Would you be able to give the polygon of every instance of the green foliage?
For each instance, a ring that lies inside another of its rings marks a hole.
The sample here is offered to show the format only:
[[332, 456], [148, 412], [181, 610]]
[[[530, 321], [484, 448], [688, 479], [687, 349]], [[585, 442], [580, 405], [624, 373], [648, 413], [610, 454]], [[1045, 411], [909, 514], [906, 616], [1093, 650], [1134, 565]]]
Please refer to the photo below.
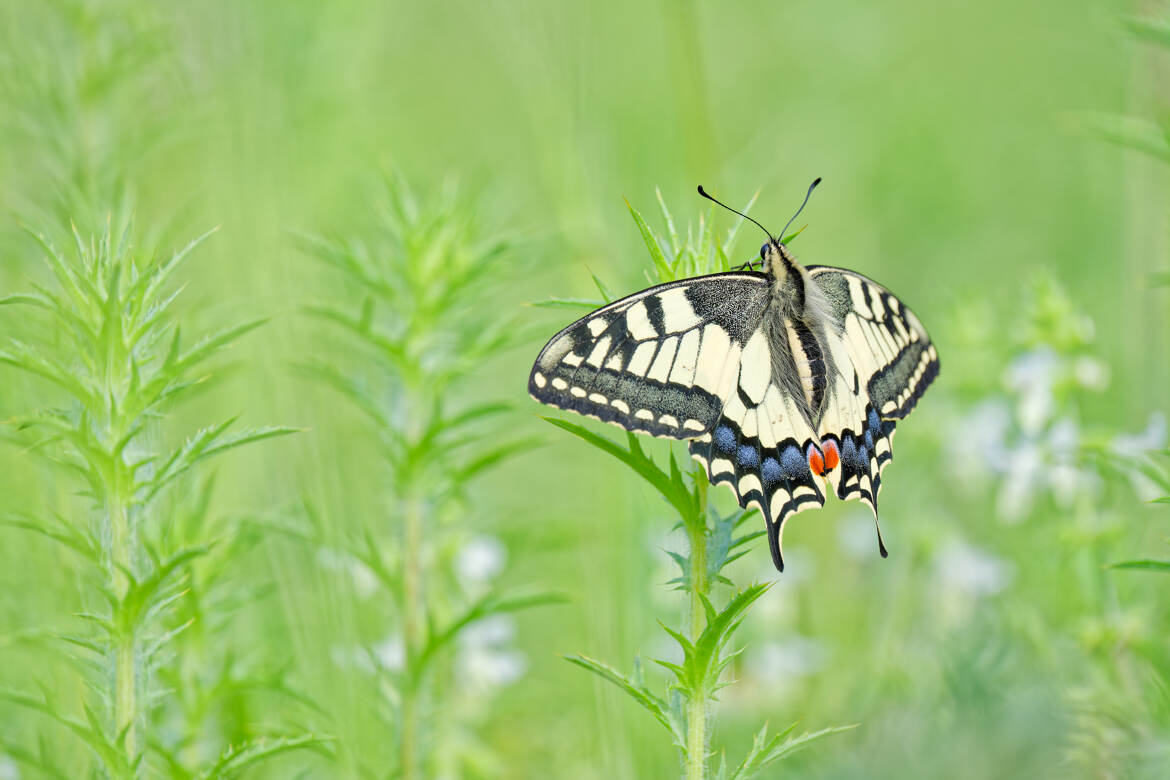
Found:
[[[1140, 472], [1154, 483], [1158, 489], [1167, 493], [1166, 495], [1150, 499], [1150, 503], [1159, 504], [1170, 504], [1170, 472], [1148, 461], [1138, 461], [1135, 465]], [[1130, 560], [1113, 564], [1110, 568], [1140, 570], [1170, 573], [1170, 560], [1161, 560], [1147, 559]], [[1160, 453], [1165, 457], [1170, 458], [1170, 450]]]
[[818, 739], [831, 734], [849, 730], [856, 727], [851, 726], [827, 728], [814, 732], [792, 736], [798, 724], [794, 723], [783, 731], [769, 737], [766, 725], [755, 735], [751, 749], [743, 761], [729, 774], [723, 762], [714, 776], [715, 780], [747, 780], [758, 775], [761, 771], [803, 749]]
[[[1089, 130], [1105, 140], [1143, 153], [1164, 163], [1170, 161], [1170, 123], [1164, 119], [1157, 121], [1134, 116], [1104, 114], [1090, 118], [1088, 123]], [[1164, 51], [1170, 50], [1170, 23], [1163, 19], [1138, 17], [1130, 17], [1123, 20], [1126, 31], [1137, 41], [1154, 46]]]
[[[458, 402], [457, 391], [512, 342], [518, 330], [513, 320], [492, 315], [484, 304], [508, 277], [502, 263], [513, 251], [504, 240], [479, 241], [469, 208], [450, 189], [423, 203], [399, 178], [384, 178], [379, 222], [364, 236], [345, 238], [306, 237], [302, 247], [343, 279], [346, 294], [340, 303], [308, 305], [306, 314], [337, 329], [343, 337], [329, 352], [350, 355], [350, 366], [337, 359], [297, 363], [296, 370], [345, 397], [370, 424], [383, 462], [392, 523], [371, 516], [342, 546], [343, 553], [366, 567], [395, 601], [398, 625], [403, 632], [404, 658], [400, 668], [380, 672], [384, 687], [372, 692], [390, 706], [386, 725], [395, 735], [398, 771], [403, 778], [430, 776], [444, 760], [457, 767], [473, 762], [460, 744], [443, 745], [442, 732], [426, 713], [455, 709], [442, 699], [458, 680], [449, 680], [453, 647], [470, 626], [511, 613], [563, 600], [546, 591], [502, 592], [493, 584], [481, 595], [449, 584], [458, 581], [455, 558], [437, 551], [454, 551], [478, 522], [468, 490], [473, 480], [536, 444], [529, 438], [502, 435], [497, 420], [512, 411], [511, 405], [494, 401]], [[323, 548], [327, 535], [316, 512], [310, 511], [314, 529], [304, 537]], [[348, 760], [371, 771], [378, 758], [354, 754]], [[461, 517], [457, 528], [444, 521], [451, 512]]]
[[[210, 458], [242, 445], [292, 433], [290, 427], [232, 430], [234, 420], [204, 428], [168, 454], [158, 444], [160, 421], [208, 376], [207, 361], [260, 323], [254, 322], [227, 328], [187, 345], [170, 310], [176, 296], [168, 291], [173, 275], [205, 235], [169, 258], [136, 257], [129, 245], [129, 227], [116, 236], [111, 228], [88, 241], [74, 228], [74, 255], [68, 258], [45, 235], [31, 233], [41, 247], [56, 287], [35, 285], [32, 293], [6, 296], [2, 302], [27, 309], [30, 315], [0, 352], [0, 363], [32, 375], [58, 390], [51, 404], [8, 420], [20, 440], [80, 486], [88, 512], [78, 505], [41, 519], [32, 512], [7, 515], [5, 525], [39, 534], [75, 554], [98, 599], [77, 616], [86, 628], [78, 633], [58, 633], [64, 656], [90, 685], [91, 693], [82, 704], [84, 719], [68, 716], [45, 690], [40, 697], [6, 691], [6, 701], [45, 716], [88, 746], [107, 777], [140, 777], [170, 746], [152, 736], [152, 716], [165, 694], [153, 681], [165, 676], [177, 638], [196, 622], [196, 617], [180, 618], [200, 562], [211, 554], [217, 542], [207, 536], [178, 540], [172, 536], [173, 504], [166, 501], [180, 478]], [[58, 737], [45, 735], [40, 753], [16, 750], [47, 771], [53, 766], [45, 747]], [[317, 738], [306, 735], [290, 742], [298, 747], [317, 743]], [[235, 745], [235, 751], [250, 751], [251, 741]]]

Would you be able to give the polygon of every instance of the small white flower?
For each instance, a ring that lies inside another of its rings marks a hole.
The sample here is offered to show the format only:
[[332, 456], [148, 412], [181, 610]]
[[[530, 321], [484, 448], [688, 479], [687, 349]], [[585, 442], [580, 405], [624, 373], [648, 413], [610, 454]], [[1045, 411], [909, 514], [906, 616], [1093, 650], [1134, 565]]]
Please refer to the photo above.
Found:
[[375, 645], [371, 649], [372, 655], [383, 668], [389, 671], [400, 671], [404, 666], [406, 657], [404, 641], [402, 635], [392, 634]]
[[650, 658], [680, 665], [685, 661], [683, 649], [675, 639], [659, 631], [649, 641], [649, 649], [643, 657], [643, 669], [658, 668]]
[[355, 595], [362, 600], [367, 600], [377, 591], [379, 584], [377, 576], [365, 563], [355, 558], [351, 558], [349, 569], [353, 584]]
[[362, 600], [370, 598], [378, 588], [378, 579], [372, 570], [363, 562], [346, 551], [334, 548], [323, 547], [318, 549], [317, 554], [318, 565], [327, 570], [348, 575], [352, 583], [355, 595]]
[[526, 655], [511, 646], [515, 636], [515, 624], [509, 615], [494, 615], [471, 624], [458, 637], [459, 648], [456, 660], [461, 680], [474, 690], [483, 690], [509, 684], [523, 676], [527, 669]]
[[[778, 592], [794, 590], [807, 581], [815, 574], [817, 562], [815, 553], [808, 546], [790, 543], [782, 548], [785, 567], [784, 574], [779, 577], [769, 553], [756, 557], [756, 581], [776, 580], [772, 590]], [[760, 539], [761, 546], [767, 549], [766, 535]], [[791, 528], [790, 523], [787, 528]]]
[[794, 678], [804, 677], [823, 668], [827, 654], [822, 643], [817, 640], [797, 635], [792, 635], [783, 640], [766, 643], [749, 649], [746, 663], [747, 671], [756, 679], [771, 684], [781, 684]]
[[325, 547], [318, 548], [316, 557], [318, 564], [323, 568], [332, 571], [336, 571], [340, 569], [344, 566], [344, 558], [349, 556], [335, 548]]
[[330, 659], [336, 667], [343, 670], [356, 669], [369, 675], [375, 671], [369, 652], [367, 648], [336, 644], [330, 647]]
[[525, 674], [528, 666], [526, 656], [518, 650], [487, 647], [467, 647], [458, 654], [459, 679], [466, 685], [473, 688], [482, 689], [506, 686], [518, 680]]
[[1064, 417], [1054, 422], [1049, 429], [1047, 437], [1047, 448], [1054, 453], [1057, 459], [1064, 460], [1071, 460], [1079, 447], [1080, 435], [1078, 425], [1070, 418]]
[[870, 559], [878, 555], [876, 537], [876, 531], [872, 514], [864, 510], [850, 511], [840, 522], [837, 529], [837, 540], [843, 551], [851, 558], [861, 561]]
[[473, 589], [484, 584], [499, 575], [507, 561], [507, 549], [497, 538], [486, 535], [478, 535], [469, 540], [458, 552], [455, 563], [456, 574], [462, 584], [469, 589]]
[[1018, 357], [1009, 364], [1005, 372], [1004, 381], [1006, 386], [1017, 398], [1017, 419], [1024, 432], [1030, 435], [1038, 434], [1055, 412], [1055, 399], [1053, 390], [1060, 367], [1060, 359], [1051, 348], [1041, 347]]
[[1129, 457], [1137, 456], [1151, 450], [1157, 450], [1165, 448], [1167, 443], [1167, 420], [1163, 412], [1157, 411], [1150, 414], [1145, 429], [1135, 434], [1123, 434], [1115, 436], [1110, 443], [1110, 448], [1114, 453]]
[[1004, 476], [996, 497], [997, 516], [1009, 523], [1017, 522], [1030, 513], [1034, 496], [1043, 483], [1043, 454], [1039, 446], [1034, 443], [1026, 441], [1009, 451], [1003, 466]]
[[935, 569], [943, 583], [956, 590], [976, 597], [996, 594], [1005, 589], [1014, 577], [1014, 570], [1010, 563], [982, 549], [959, 540], [954, 540], [945, 545], [935, 556]]
[[1074, 504], [1077, 497], [1087, 491], [1096, 481], [1093, 475], [1070, 464], [1058, 464], [1049, 467], [1047, 471], [1048, 482], [1056, 503], [1063, 508], [1069, 508]]
[[[1167, 419], [1161, 412], [1155, 412], [1150, 415], [1146, 428], [1137, 434], [1126, 434], [1115, 436], [1110, 443], [1110, 451], [1123, 458], [1136, 458], [1150, 451], [1165, 449], [1167, 442]], [[1133, 490], [1142, 500], [1147, 501], [1164, 495], [1165, 491], [1149, 477], [1135, 468], [1128, 471]]]
[[1073, 369], [1074, 376], [1078, 384], [1087, 389], [1099, 391], [1104, 389], [1108, 386], [1110, 377], [1108, 367], [1101, 361], [1089, 356], [1082, 356], [1076, 360]]
[[511, 643], [515, 635], [515, 627], [514, 622], [508, 615], [493, 615], [471, 624], [460, 633], [459, 641], [462, 645], [479, 647], [484, 646], [500, 647]]

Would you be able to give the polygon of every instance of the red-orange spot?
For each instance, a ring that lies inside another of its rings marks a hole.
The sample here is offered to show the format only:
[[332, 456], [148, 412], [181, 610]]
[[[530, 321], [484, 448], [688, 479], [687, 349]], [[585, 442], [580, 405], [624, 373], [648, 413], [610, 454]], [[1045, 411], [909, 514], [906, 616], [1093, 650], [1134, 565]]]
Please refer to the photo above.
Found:
[[822, 442], [822, 446], [824, 453], [824, 463], [826, 471], [830, 471], [839, 465], [840, 459], [838, 447], [835, 441], [831, 439], [826, 439]]
[[820, 476], [824, 475], [824, 468], [825, 464], [821, 453], [814, 444], [810, 443], [807, 449], [807, 456], [810, 468], [815, 475]]

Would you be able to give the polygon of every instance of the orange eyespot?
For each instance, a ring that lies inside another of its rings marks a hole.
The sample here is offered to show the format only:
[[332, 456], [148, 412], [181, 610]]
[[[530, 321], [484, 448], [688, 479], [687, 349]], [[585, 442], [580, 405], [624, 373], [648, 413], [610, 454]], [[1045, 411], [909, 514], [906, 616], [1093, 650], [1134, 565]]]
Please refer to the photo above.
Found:
[[825, 439], [822, 443], [822, 447], [824, 454], [824, 465], [826, 471], [830, 471], [838, 466], [840, 461], [840, 457], [838, 447], [835, 441], [831, 439]]
[[821, 453], [814, 444], [810, 443], [807, 449], [807, 457], [810, 468], [815, 475], [822, 476], [825, 470], [825, 462]]

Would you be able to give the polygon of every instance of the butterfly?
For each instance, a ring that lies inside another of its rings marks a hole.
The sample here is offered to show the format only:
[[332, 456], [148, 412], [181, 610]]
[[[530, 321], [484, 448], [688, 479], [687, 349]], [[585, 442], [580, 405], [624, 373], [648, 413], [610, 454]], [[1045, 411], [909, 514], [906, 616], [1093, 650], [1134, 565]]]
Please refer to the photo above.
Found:
[[[895, 423], [907, 416], [939, 372], [939, 354], [918, 317], [894, 294], [861, 274], [840, 268], [800, 264], [786, 244], [769, 233], [758, 259], [733, 271], [688, 278], [652, 287], [597, 309], [554, 335], [536, 358], [527, 388], [536, 401], [654, 436], [688, 441], [691, 456], [702, 464], [712, 484], [728, 485], [744, 509], [756, 505], [764, 517], [775, 568], [783, 572], [782, 537], [785, 520], [804, 509], [823, 506], [828, 489], [844, 500], [859, 499], [873, 511], [881, 556], [887, 555], [878, 524], [877, 502], [883, 469], [891, 460]], [[720, 204], [699, 186], [700, 194]]]

